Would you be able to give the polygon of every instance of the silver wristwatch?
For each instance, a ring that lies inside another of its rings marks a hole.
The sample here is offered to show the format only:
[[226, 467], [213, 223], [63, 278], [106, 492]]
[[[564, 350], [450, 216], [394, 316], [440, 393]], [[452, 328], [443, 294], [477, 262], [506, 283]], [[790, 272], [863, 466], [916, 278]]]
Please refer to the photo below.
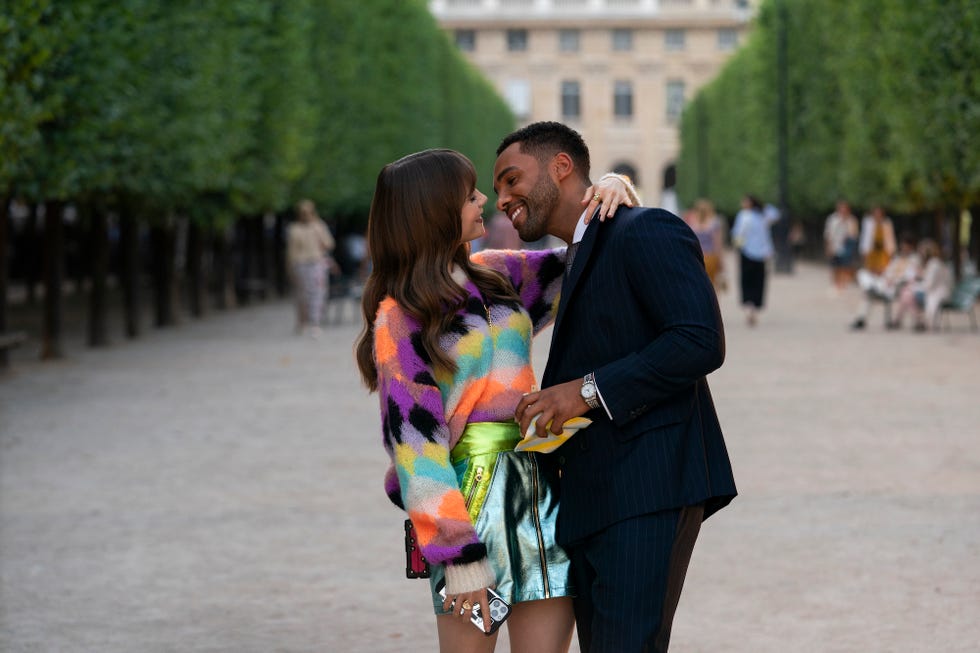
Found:
[[589, 373], [584, 377], [580, 392], [582, 398], [591, 409], [595, 409], [600, 407], [600, 403], [594, 373]]

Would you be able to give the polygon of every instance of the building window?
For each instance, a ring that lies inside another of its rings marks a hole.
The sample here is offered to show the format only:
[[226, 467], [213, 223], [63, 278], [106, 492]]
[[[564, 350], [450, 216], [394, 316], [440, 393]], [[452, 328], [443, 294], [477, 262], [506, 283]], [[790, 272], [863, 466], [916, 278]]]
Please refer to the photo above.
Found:
[[580, 48], [580, 31], [576, 29], [561, 29], [559, 32], [559, 50], [562, 52], [577, 52]]
[[685, 42], [686, 34], [684, 29], [667, 29], [665, 32], [665, 46], [668, 51], [677, 51], [685, 49]]
[[719, 50], [727, 51], [735, 49], [738, 44], [738, 34], [737, 30], [730, 28], [722, 28], [718, 30], [717, 37], [717, 46]]
[[612, 47], [613, 51], [628, 51], [632, 50], [633, 44], [633, 34], [632, 30], [619, 28], [612, 31]]
[[527, 119], [531, 114], [531, 88], [530, 84], [527, 80], [517, 79], [507, 81], [505, 88], [505, 96], [509, 106], [515, 115], [520, 119]]
[[512, 52], [519, 51], [526, 51], [528, 46], [528, 32], [524, 29], [507, 29], [507, 49]]
[[614, 82], [614, 114], [616, 118], [625, 119], [633, 118], [633, 95], [632, 84], [628, 81], [619, 80]]
[[639, 187], [640, 185], [636, 167], [629, 163], [625, 162], [620, 162], [613, 166], [612, 171], [617, 174], [622, 174], [626, 176], [630, 179], [634, 186]]
[[666, 90], [666, 115], [668, 122], [675, 123], [679, 120], [685, 104], [685, 82], [682, 80], [668, 80]]
[[561, 82], [561, 109], [562, 117], [566, 119], [576, 119], [580, 118], [581, 112], [581, 96], [580, 85], [578, 81], [567, 80]]
[[475, 30], [469, 29], [457, 29], [455, 32], [455, 41], [456, 45], [460, 50], [470, 52], [474, 51], [476, 46], [476, 34]]

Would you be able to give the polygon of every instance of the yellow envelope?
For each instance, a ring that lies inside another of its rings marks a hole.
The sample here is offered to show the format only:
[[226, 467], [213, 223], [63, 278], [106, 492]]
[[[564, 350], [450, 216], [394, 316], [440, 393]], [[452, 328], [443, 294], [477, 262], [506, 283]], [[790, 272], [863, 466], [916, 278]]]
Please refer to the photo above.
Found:
[[515, 451], [531, 451], [541, 453], [550, 453], [560, 446], [579, 430], [588, 427], [593, 421], [583, 417], [577, 417], [566, 421], [563, 426], [563, 431], [559, 436], [548, 431], [547, 437], [538, 437], [535, 430], [536, 416], [531, 422], [525, 436], [515, 447]]

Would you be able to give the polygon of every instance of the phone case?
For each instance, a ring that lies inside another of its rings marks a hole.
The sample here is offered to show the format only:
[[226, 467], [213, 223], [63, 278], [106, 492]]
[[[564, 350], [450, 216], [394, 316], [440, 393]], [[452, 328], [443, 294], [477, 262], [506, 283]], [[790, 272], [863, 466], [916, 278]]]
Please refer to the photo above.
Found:
[[[489, 631], [484, 631], [484, 624], [479, 603], [474, 605], [471, 611], [470, 621], [482, 632], [488, 636], [497, 631], [510, 614], [510, 606], [491, 588], [487, 588], [490, 625]], [[440, 580], [436, 587], [439, 595], [445, 600], [445, 580]], [[450, 607], [451, 611], [455, 606], [454, 602]]]
[[410, 519], [406, 519], [404, 524], [405, 532], [406, 572], [407, 578], [429, 578], [431, 574], [430, 567], [428, 563], [422, 554], [417, 542], [417, 539], [414, 527]]

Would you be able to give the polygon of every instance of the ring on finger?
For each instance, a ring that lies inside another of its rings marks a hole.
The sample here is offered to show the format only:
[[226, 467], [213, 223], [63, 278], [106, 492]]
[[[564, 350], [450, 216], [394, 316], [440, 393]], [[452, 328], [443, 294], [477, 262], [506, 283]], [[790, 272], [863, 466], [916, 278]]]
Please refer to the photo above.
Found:
[[601, 201], [601, 194], [597, 191], [593, 196], [592, 201], [595, 202]]
[[472, 609], [472, 605], [468, 600], [464, 600], [461, 605], [461, 606], [464, 611], [468, 611]]

